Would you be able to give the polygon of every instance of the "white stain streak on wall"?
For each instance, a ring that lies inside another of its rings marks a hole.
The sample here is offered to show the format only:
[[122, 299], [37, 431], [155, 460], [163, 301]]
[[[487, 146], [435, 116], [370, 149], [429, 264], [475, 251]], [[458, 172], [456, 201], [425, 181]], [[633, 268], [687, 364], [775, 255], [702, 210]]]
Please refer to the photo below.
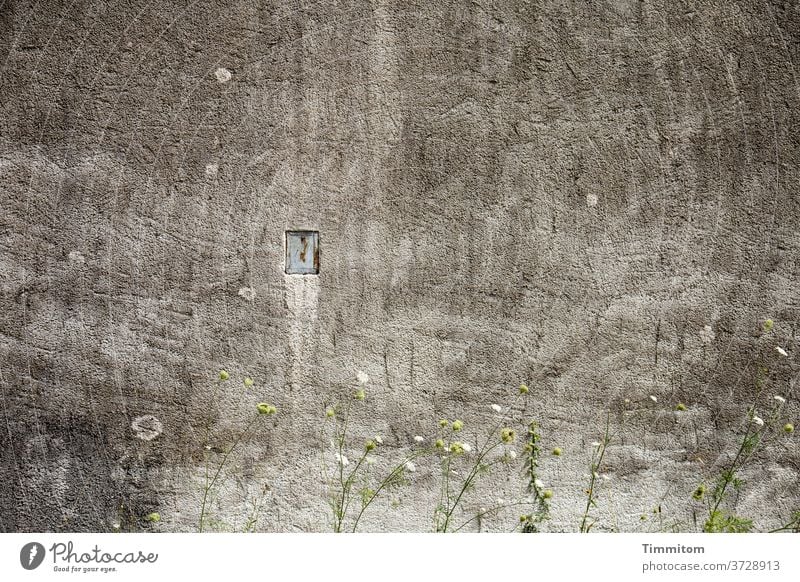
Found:
[[397, 50], [398, 44], [390, 13], [387, 8], [391, 8], [391, 4], [381, 0], [374, 10], [375, 24], [375, 34], [371, 51], [370, 66], [372, 70], [372, 78], [377, 81], [370, 86], [370, 93], [374, 103], [378, 104], [377, 114], [379, 118], [377, 123], [385, 143], [398, 143], [402, 133], [401, 94], [399, 90], [398, 59]]
[[289, 314], [289, 343], [291, 362], [290, 381], [292, 385], [300, 384], [304, 376], [304, 370], [308, 369], [303, 360], [308, 341], [316, 335], [318, 312], [319, 278], [313, 275], [285, 275], [285, 296], [286, 304]]

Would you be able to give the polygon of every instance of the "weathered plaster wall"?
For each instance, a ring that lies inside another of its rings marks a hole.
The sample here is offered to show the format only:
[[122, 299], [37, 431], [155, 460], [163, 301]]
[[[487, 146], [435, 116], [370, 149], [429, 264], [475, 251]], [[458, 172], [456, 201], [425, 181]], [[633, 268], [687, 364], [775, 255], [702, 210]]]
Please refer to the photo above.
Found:
[[[529, 413], [541, 420], [545, 446], [563, 446], [564, 457], [544, 462], [541, 476], [556, 490], [549, 530], [575, 530], [582, 510], [590, 442], [599, 438], [607, 409], [615, 431], [596, 529], [657, 527], [638, 518], [660, 503], [665, 516], [691, 526], [688, 498], [695, 485], [728, 460], [753, 392], [757, 365], [770, 368], [763, 408], [774, 393], [787, 395], [796, 373], [800, 270], [799, 133], [800, 4], [789, 1], [491, 1], [396, 2], [0, 0], [0, 427], [0, 530], [195, 529], [199, 510], [205, 424], [213, 425], [212, 459], [229, 444], [262, 399], [280, 409], [240, 452], [212, 514], [230, 527], [242, 527], [254, 497], [267, 486], [262, 530], [324, 531], [329, 520], [318, 469], [323, 408], [364, 369], [372, 379], [354, 425], [359, 436], [384, 435], [382, 458], [400, 458], [416, 434], [431, 435], [439, 417], [464, 417], [468, 435], [524, 381], [533, 388]], [[768, 528], [800, 504], [800, 446], [790, 437], [770, 446], [747, 475], [738, 510]], [[420, 461], [411, 486], [387, 498], [364, 525], [369, 530], [428, 530], [437, 490], [435, 465]], [[296, 227], [320, 230], [322, 271], [318, 279], [283, 275], [283, 232]], [[511, 497], [523, 481], [500, 471], [486, 495]], [[482, 526], [497, 530], [513, 528], [514, 512]], [[149, 424], [162, 432], [150, 440], [137, 438], [136, 426]], [[621, 409], [647, 408], [621, 426]], [[224, 367], [233, 378], [218, 389], [213, 378]], [[776, 329], [766, 336], [759, 330], [768, 316]], [[142, 518], [153, 510], [163, 517], [155, 526]], [[257, 390], [244, 390], [242, 376], [253, 376]], [[685, 414], [671, 411], [679, 400], [689, 405]]]

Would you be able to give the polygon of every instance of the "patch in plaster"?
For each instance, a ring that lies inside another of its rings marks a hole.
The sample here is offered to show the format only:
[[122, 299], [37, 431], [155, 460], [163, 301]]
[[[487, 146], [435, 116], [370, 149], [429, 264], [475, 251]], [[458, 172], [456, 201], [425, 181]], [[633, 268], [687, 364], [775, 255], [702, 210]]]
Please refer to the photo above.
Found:
[[215, 77], [219, 83], [223, 84], [229, 81], [232, 77], [231, 72], [227, 69], [223, 67], [220, 67], [215, 70]]
[[74, 264], [81, 265], [85, 264], [85, 257], [78, 251], [71, 251], [68, 256], [69, 262]]
[[131, 425], [132, 428], [136, 437], [146, 441], [151, 441], [163, 432], [163, 424], [154, 415], [147, 415], [139, 416], [134, 419]]
[[710, 344], [715, 338], [715, 333], [710, 325], [705, 325], [699, 333], [701, 341], [705, 344]]
[[238, 295], [243, 298], [247, 301], [253, 301], [255, 297], [255, 290], [251, 287], [244, 287], [239, 289]]
[[588, 207], [595, 207], [598, 203], [598, 197], [596, 194], [590, 193], [586, 195], [586, 203]]
[[218, 172], [219, 168], [218, 164], [214, 163], [210, 163], [205, 166], [205, 172], [206, 176], [211, 177], [216, 177]]

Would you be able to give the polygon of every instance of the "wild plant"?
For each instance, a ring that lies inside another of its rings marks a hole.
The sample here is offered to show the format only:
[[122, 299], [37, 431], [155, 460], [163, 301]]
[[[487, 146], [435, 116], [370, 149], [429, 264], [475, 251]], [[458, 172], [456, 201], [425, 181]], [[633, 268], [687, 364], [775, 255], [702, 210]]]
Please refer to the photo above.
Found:
[[[482, 476], [489, 474], [494, 466], [500, 463], [511, 464], [518, 456], [512, 445], [516, 438], [517, 431], [509, 426], [519, 420], [514, 418], [524, 412], [524, 406], [518, 410], [518, 405], [526, 400], [529, 390], [527, 386], [522, 385], [516, 398], [510, 405], [504, 408], [497, 404], [490, 405], [495, 415], [493, 424], [482, 444], [476, 445], [474, 456], [472, 447], [461, 435], [465, 425], [461, 419], [452, 420], [444, 419], [439, 420], [439, 434], [434, 446], [439, 458], [441, 481], [439, 500], [434, 510], [434, 531], [443, 533], [460, 530], [475, 520], [479, 520], [485, 515], [514, 504], [498, 503], [496, 507], [481, 510], [461, 524], [455, 523], [456, 510], [463, 509], [466, 493], [474, 489], [477, 480]], [[502, 454], [498, 456], [491, 456], [498, 448], [502, 448]], [[462, 474], [467, 475], [462, 479], [456, 477]]]
[[[387, 474], [377, 479], [372, 478], [372, 468], [376, 463], [375, 457], [384, 442], [379, 434], [354, 446], [349, 435], [352, 406], [363, 403], [367, 396], [368, 374], [359, 371], [356, 377], [358, 386], [350, 397], [327, 408], [322, 433], [323, 442], [328, 441], [328, 434], [332, 432], [333, 465], [329, 468], [326, 455], [323, 451], [323, 470], [328, 492], [328, 502], [332, 512], [333, 532], [356, 531], [366, 511], [383, 492], [409, 483], [408, 474], [416, 471], [415, 458], [430, 452], [427, 448], [413, 451], [392, 467]], [[353, 462], [347, 457], [356, 451]], [[415, 442], [421, 442], [422, 437], [416, 437]]]
[[588, 487], [585, 491], [587, 499], [579, 529], [580, 533], [588, 533], [596, 523], [596, 519], [591, 516], [591, 510], [597, 507], [598, 488], [603, 476], [601, 473], [604, 459], [608, 446], [611, 442], [610, 427], [610, 412], [606, 417], [605, 430], [601, 440], [592, 442], [592, 452], [588, 478], [589, 482]]
[[[550, 518], [550, 500], [553, 496], [553, 489], [546, 489], [544, 482], [540, 479], [538, 470], [541, 454], [541, 436], [538, 431], [538, 424], [534, 421], [529, 421], [527, 433], [527, 440], [524, 451], [523, 473], [527, 479], [526, 491], [533, 496], [532, 503], [532, 512], [520, 516], [521, 529], [523, 533], [536, 533], [540, 531], [541, 524]], [[552, 451], [553, 456], [557, 457], [561, 456], [563, 450], [559, 447], [555, 447]]]
[[[745, 415], [744, 422], [744, 431], [737, 450], [731, 461], [727, 463], [713, 480], [710, 490], [705, 483], [699, 484], [692, 494], [693, 500], [705, 506], [705, 519], [701, 529], [705, 533], [742, 533], [752, 531], [754, 527], [753, 520], [734, 514], [735, 503], [730, 502], [731, 493], [740, 493], [745, 483], [740, 475], [747, 466], [766, 445], [783, 435], [789, 435], [794, 432], [794, 424], [781, 420], [787, 399], [781, 395], [774, 395], [770, 401], [769, 412], [764, 419], [758, 412], [758, 403], [763, 402], [767, 376], [769, 369], [759, 364], [755, 380], [755, 396]], [[785, 531], [798, 527], [798, 516], [797, 512], [786, 525], [773, 531]], [[767, 320], [764, 324], [764, 333], [769, 333], [773, 328], [773, 320]], [[781, 347], [777, 346], [773, 349], [779, 356], [785, 357], [789, 354]]]
[[[207, 525], [215, 520], [209, 520], [208, 509], [213, 504], [213, 489], [219, 484], [222, 473], [232, 454], [241, 443], [246, 441], [260, 424], [260, 419], [276, 414], [277, 410], [275, 406], [265, 402], [260, 402], [255, 405], [254, 414], [241, 432], [237, 435], [232, 444], [222, 451], [222, 457], [214, 468], [211, 463], [211, 457], [210, 452], [214, 450], [211, 443], [213, 435], [210, 420], [206, 426], [206, 435], [204, 447], [205, 475], [198, 528], [198, 532], [203, 532]], [[218, 377], [218, 383], [212, 401], [212, 410], [215, 406], [217, 401], [217, 395], [223, 384], [229, 380], [230, 376], [226, 370], [220, 370]], [[251, 378], [247, 377], [243, 381], [245, 388], [250, 388], [255, 384]]]

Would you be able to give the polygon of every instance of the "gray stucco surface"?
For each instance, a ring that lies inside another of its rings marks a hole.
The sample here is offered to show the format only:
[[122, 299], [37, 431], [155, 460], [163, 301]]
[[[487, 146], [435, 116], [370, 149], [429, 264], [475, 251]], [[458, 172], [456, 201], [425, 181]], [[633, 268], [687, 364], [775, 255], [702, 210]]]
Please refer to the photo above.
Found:
[[[411, 451], [415, 434], [433, 438], [438, 418], [463, 418], [471, 440], [491, 418], [490, 403], [507, 404], [523, 381], [532, 391], [526, 414], [540, 421], [544, 447], [561, 446], [565, 454], [542, 460], [541, 477], [555, 492], [549, 531], [575, 531], [583, 509], [591, 442], [599, 439], [609, 409], [613, 435], [596, 513], [599, 531], [657, 529], [652, 509], [692, 530], [691, 491], [731, 460], [761, 365], [770, 371], [756, 408], [766, 413], [774, 393], [788, 397], [784, 417], [795, 420], [800, 269], [799, 120], [800, 4], [788, 1], [601, 1], [283, 2], [260, 0], [229, 2], [0, 0], [0, 479], [0, 531], [195, 530], [198, 518], [206, 455], [217, 461], [263, 400], [279, 408], [236, 453], [211, 512], [217, 528], [242, 528], [255, 498], [266, 489], [259, 530], [326, 531], [330, 520], [320, 472], [324, 407], [354, 389], [357, 369], [372, 378], [351, 422], [359, 439], [382, 434], [378, 465]], [[745, 473], [736, 511], [769, 530], [800, 506], [800, 447], [796, 437], [780, 436], [767, 445]], [[421, 460], [408, 486], [386, 496], [367, 517], [363, 531], [429, 531], [438, 489], [437, 465]], [[284, 275], [285, 230], [320, 231], [320, 276]], [[525, 483], [516, 472], [500, 469], [473, 491], [467, 508], [519, 495]], [[516, 509], [481, 524], [500, 532], [515, 527]], [[204, 451], [206, 425], [212, 425], [212, 450]], [[220, 368], [232, 374], [225, 384], [215, 381]], [[156, 510], [162, 521], [149, 524], [144, 516]]]

